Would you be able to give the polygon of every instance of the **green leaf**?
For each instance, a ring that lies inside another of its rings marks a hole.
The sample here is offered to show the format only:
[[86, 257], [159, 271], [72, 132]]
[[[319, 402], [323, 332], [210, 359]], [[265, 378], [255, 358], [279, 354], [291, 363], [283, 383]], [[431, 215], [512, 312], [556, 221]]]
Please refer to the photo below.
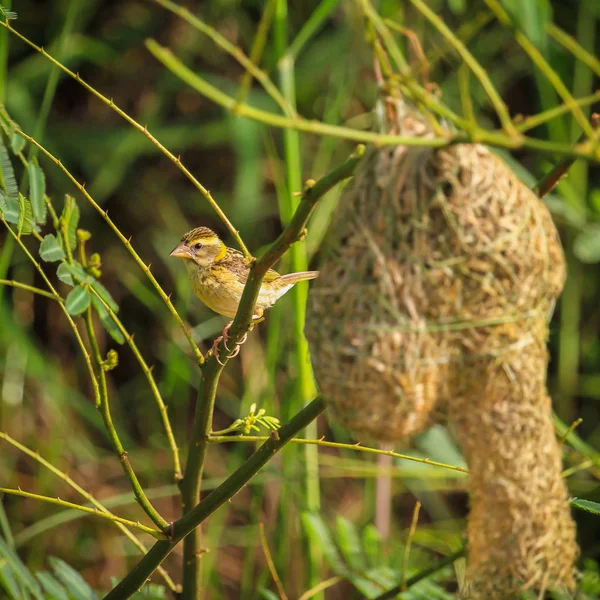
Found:
[[33, 159], [27, 167], [29, 178], [30, 192], [30, 196], [35, 222], [39, 224], [45, 224], [47, 215], [47, 207], [44, 199], [46, 186], [45, 183], [45, 176], [42, 170], [37, 163], [37, 159]]
[[596, 515], [600, 515], [600, 504], [592, 501], [577, 498], [573, 498], [570, 502], [571, 506], [579, 509]]
[[11, 568], [7, 562], [1, 561], [4, 564], [0, 564], [0, 590], [4, 589], [8, 593], [10, 600], [25, 600], [29, 597], [20, 588]]
[[600, 224], [594, 224], [575, 238], [573, 245], [573, 253], [582, 263], [595, 263], [600, 261]]
[[19, 210], [19, 214], [17, 223], [18, 235], [25, 235], [30, 234], [33, 230], [33, 216], [31, 202], [20, 193], [18, 193]]
[[102, 324], [113, 339], [121, 345], [125, 343], [125, 339], [124, 336], [119, 328], [102, 302], [95, 296], [91, 294], [91, 302], [97, 312]]
[[66, 563], [58, 558], [50, 557], [49, 561], [56, 577], [60, 580], [67, 590], [70, 596], [74, 600], [97, 600], [97, 596], [81, 575]]
[[64, 268], [62, 269], [62, 273], [69, 273], [76, 282], [83, 283], [91, 284], [96, 280], [86, 272], [81, 264], [77, 261], [73, 261], [73, 263], [64, 263]]
[[65, 306], [70, 315], [79, 315], [85, 311], [90, 305], [90, 292], [85, 288], [81, 286], [77, 286], [67, 295]]
[[552, 8], [549, 0], [501, 0], [502, 4], [512, 18], [517, 28], [524, 33], [531, 42], [540, 50], [545, 51], [547, 47], [547, 26], [552, 20]]
[[381, 535], [373, 524], [369, 524], [362, 530], [362, 546], [370, 564], [375, 567], [381, 563], [382, 557], [382, 542]]
[[67, 234], [67, 239], [69, 246], [72, 251], [77, 247], [77, 237], [76, 233], [80, 217], [80, 211], [74, 197], [67, 194], [65, 197], [65, 203], [60, 218], [60, 220]]
[[75, 286], [75, 282], [73, 276], [70, 271], [68, 263], [61, 263], [58, 267], [57, 272], [58, 279], [71, 286]]
[[56, 581], [50, 573], [43, 571], [36, 572], [36, 577], [42, 586], [47, 596], [47, 600], [69, 600], [69, 596], [61, 584]]
[[59, 261], [65, 258], [65, 254], [58, 240], [54, 234], [49, 234], [44, 237], [41, 243], [39, 252], [42, 259], [46, 262], [54, 262]]
[[327, 561], [333, 570], [338, 575], [347, 577], [351, 576], [349, 570], [344, 563], [335, 544], [327, 525], [320, 515], [312, 512], [303, 512], [301, 516], [301, 520], [307, 536], [320, 546]]
[[346, 562], [353, 570], [358, 570], [363, 571], [367, 569], [366, 561], [362, 551], [361, 543], [359, 533], [353, 524], [339, 514], [336, 520], [337, 538], [338, 544]]
[[4, 541], [0, 538], [0, 557], [6, 561], [12, 570], [13, 573], [20, 582], [23, 583], [27, 590], [37, 600], [44, 600], [42, 594], [40, 586], [27, 567], [23, 563], [15, 552], [6, 545]]
[[26, 139], [21, 135], [19, 133], [13, 132], [11, 136], [10, 145], [11, 143], [11, 148], [14, 154], [17, 154], [23, 150], [26, 144]]
[[261, 597], [262, 598], [266, 600], [280, 600], [280, 596], [271, 591], [261, 587], [258, 591]]
[[18, 189], [13, 168], [5, 145], [2, 136], [0, 136], [0, 188], [4, 193], [7, 200], [18, 200]]
[[97, 280], [93, 280], [92, 287], [99, 295], [110, 308], [113, 312], [117, 313], [119, 311], [119, 307], [112, 297], [108, 290]]

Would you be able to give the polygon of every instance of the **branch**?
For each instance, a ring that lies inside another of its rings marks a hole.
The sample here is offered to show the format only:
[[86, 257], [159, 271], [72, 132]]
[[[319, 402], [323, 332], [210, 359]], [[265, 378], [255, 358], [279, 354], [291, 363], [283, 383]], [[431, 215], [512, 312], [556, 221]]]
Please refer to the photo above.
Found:
[[322, 398], [318, 397], [309, 404], [280, 429], [272, 433], [268, 441], [204, 500], [172, 525], [173, 538], [169, 541], [158, 541], [148, 553], [128, 575], [106, 596], [104, 600], [125, 600], [137, 591], [177, 544], [182, 539], [197, 527], [209, 516], [241, 490], [263, 466], [277, 454], [293, 437], [321, 414], [325, 408]]
[[131, 521], [114, 515], [110, 513], [101, 512], [99, 509], [87, 507], [60, 499], [46, 496], [24, 491], [20, 489], [16, 489], [0, 487], [0, 493], [4, 493], [8, 494], [37, 500], [57, 505], [66, 508], [73, 509], [108, 520], [122, 524], [128, 527], [134, 528], [146, 533], [159, 540], [167, 539], [165, 534], [161, 531], [150, 528], [138, 522]]
[[[467, 469], [461, 466], [451, 465], [435, 461], [428, 458], [423, 458], [397, 453], [397, 452], [368, 447], [357, 444], [349, 444], [312, 439], [298, 438], [292, 438], [289, 443], [309, 445], [315, 445], [320, 447], [333, 448], [344, 450], [349, 450], [371, 454], [389, 456], [400, 459], [443, 468], [464, 473], [468, 473]], [[211, 435], [209, 439], [209, 443], [253, 442], [259, 442], [268, 440], [268, 436], [234, 435]]]
[[213, 198], [210, 193], [192, 174], [181, 162], [180, 158], [172, 153], [165, 147], [148, 131], [147, 126], [143, 126], [115, 104], [112, 99], [107, 98], [84, 80], [80, 76], [69, 69], [49, 54], [43, 48], [36, 45], [16, 30], [7, 22], [0, 20], [0, 25], [6, 28], [13, 34], [39, 53], [66, 74], [79, 83], [89, 92], [118, 114], [126, 121], [145, 136], [166, 156], [177, 166], [206, 199], [228, 229], [245, 256], [250, 255], [238, 232]]
[[235, 59], [239, 64], [245, 68], [246, 72], [260, 82], [267, 94], [271, 97], [287, 116], [294, 117], [296, 113], [293, 108], [282, 95], [266, 73], [262, 70], [238, 47], [230, 42], [215, 29], [202, 21], [198, 17], [194, 15], [186, 8], [178, 5], [168, 0], [152, 0], [184, 20], [190, 25], [211, 39], [217, 45]]
[[[5, 441], [37, 462], [58, 477], [100, 511], [105, 514], [113, 515], [110, 511], [91, 494], [79, 485], [65, 473], [40, 456], [38, 452], [33, 451], [14, 439], [6, 433], [0, 431], [0, 439]], [[139, 549], [143, 555], [147, 552], [145, 545], [125, 526], [121, 523], [113, 521], [123, 534], [130, 539], [135, 546]], [[170, 590], [174, 591], [178, 588], [163, 568], [159, 567], [158, 571], [161, 576]]]
[[[15, 129], [16, 132], [35, 146], [48, 158], [61, 169], [86, 199], [96, 210], [103, 218], [118, 238], [128, 250], [130, 254], [146, 275], [182, 330], [199, 364], [204, 363], [204, 357], [194, 341], [190, 332], [177, 312], [170, 299], [150, 271], [150, 266], [145, 263], [137, 253], [133, 247], [129, 239], [125, 237], [117, 226], [109, 217], [107, 212], [103, 210], [85, 188], [70, 172], [59, 159], [52, 154], [43, 146], [33, 138], [20, 129]], [[0, 25], [4, 24], [0, 20]]]
[[248, 329], [254, 312], [254, 308], [259, 293], [263, 278], [267, 272], [283, 255], [291, 246], [295, 242], [303, 237], [308, 220], [318, 201], [321, 197], [336, 185], [345, 179], [351, 177], [364, 152], [364, 146], [359, 145], [353, 155], [346, 161], [317, 182], [309, 181], [298, 206], [289, 224], [261, 258], [257, 259], [251, 268], [238, 309], [237, 313], [229, 332], [229, 336], [235, 342], [239, 341]]
[[[370, 131], [364, 131], [303, 118], [299, 116], [293, 119], [241, 103], [210, 84], [187, 67], [167, 49], [154, 40], [150, 39], [145, 42], [148, 50], [169, 70], [202, 95], [219, 105], [239, 116], [244, 117], [279, 128], [288, 128], [309, 133], [332, 136], [353, 141], [373, 144], [377, 146], [396, 145], [404, 145], [410, 147], [421, 147], [442, 148], [458, 143], [480, 143], [495, 147], [511, 149], [526, 148], [547, 153], [556, 153], [600, 162], [599, 154], [584, 144], [574, 147], [565, 143], [551, 142], [536, 138], [523, 137], [515, 138], [496, 131], [489, 131], [479, 128], [473, 132], [448, 132], [445, 136], [421, 137], [412, 137], [377, 133]], [[572, 111], [578, 103], [571, 97], [568, 103]], [[436, 107], [427, 105], [432, 110]]]
[[4, 285], [22, 289], [29, 291], [35, 294], [43, 296], [59, 302], [64, 302], [64, 299], [59, 296], [57, 297], [50, 292], [13, 280], [0, 279], [0, 285]]
[[152, 373], [152, 369], [148, 366], [132, 336], [114, 311], [94, 288], [90, 286], [90, 291], [103, 305], [121, 332], [139, 364], [147, 380], [159, 409], [161, 416], [162, 423], [166, 433], [173, 458], [174, 466], [174, 477], [176, 481], [182, 480], [182, 476], [179, 452], [170, 421], [165, 403]]

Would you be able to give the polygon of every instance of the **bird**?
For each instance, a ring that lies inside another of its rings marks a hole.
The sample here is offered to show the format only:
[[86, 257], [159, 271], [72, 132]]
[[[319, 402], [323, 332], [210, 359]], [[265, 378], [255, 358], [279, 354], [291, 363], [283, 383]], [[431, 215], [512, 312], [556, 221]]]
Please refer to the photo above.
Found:
[[[183, 259], [195, 294], [210, 309], [231, 319], [235, 317], [250, 270], [243, 255], [240, 251], [226, 246], [216, 233], [207, 227], [201, 225], [183, 235], [180, 242], [168, 256]], [[253, 323], [261, 321], [265, 310], [269, 308], [298, 282], [313, 279], [319, 276], [319, 271], [298, 272], [282, 275], [271, 268], [264, 277], [258, 296], [253, 315]], [[213, 350], [219, 363], [218, 344], [224, 337], [227, 350], [227, 333], [232, 321], [223, 329], [223, 335], [216, 339], [213, 345]], [[239, 352], [239, 345], [245, 341], [245, 336], [240, 341], [230, 359]]]

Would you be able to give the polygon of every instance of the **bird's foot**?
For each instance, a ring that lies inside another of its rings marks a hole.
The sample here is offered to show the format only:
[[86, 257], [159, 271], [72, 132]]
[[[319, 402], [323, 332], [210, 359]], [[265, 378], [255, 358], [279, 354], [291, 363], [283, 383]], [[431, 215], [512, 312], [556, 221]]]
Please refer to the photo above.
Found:
[[227, 352], [233, 352], [226, 358], [230, 359], [236, 357], [239, 353], [241, 345], [245, 342], [247, 338], [247, 334], [244, 335], [236, 345], [233, 351], [227, 346], [228, 339], [229, 341], [228, 331], [232, 325], [232, 321], [225, 326], [221, 335], [215, 339], [212, 347], [212, 351], [217, 361], [220, 365], [225, 366], [225, 364], [220, 360], [219, 351], [219, 344], [223, 341], [224, 346]]

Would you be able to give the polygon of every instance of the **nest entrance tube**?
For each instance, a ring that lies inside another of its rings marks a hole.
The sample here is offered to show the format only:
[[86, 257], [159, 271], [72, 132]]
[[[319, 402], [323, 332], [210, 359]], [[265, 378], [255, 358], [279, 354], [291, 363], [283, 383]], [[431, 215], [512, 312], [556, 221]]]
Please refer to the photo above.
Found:
[[[320, 275], [309, 296], [307, 330], [316, 378], [335, 417], [362, 440], [396, 441], [422, 431], [447, 411], [471, 471], [471, 512], [468, 525], [469, 549], [467, 573], [471, 598], [502, 599], [525, 589], [572, 589], [577, 548], [565, 485], [561, 477], [561, 452], [552, 427], [550, 402], [546, 389], [548, 316], [565, 280], [565, 263], [558, 235], [546, 207], [497, 156], [481, 145], [458, 145], [439, 150], [399, 147], [374, 150], [365, 157], [352, 185], [346, 190], [332, 219]], [[427, 136], [431, 133], [422, 115], [401, 102], [390, 100], [397, 119], [391, 131], [403, 135]]]

